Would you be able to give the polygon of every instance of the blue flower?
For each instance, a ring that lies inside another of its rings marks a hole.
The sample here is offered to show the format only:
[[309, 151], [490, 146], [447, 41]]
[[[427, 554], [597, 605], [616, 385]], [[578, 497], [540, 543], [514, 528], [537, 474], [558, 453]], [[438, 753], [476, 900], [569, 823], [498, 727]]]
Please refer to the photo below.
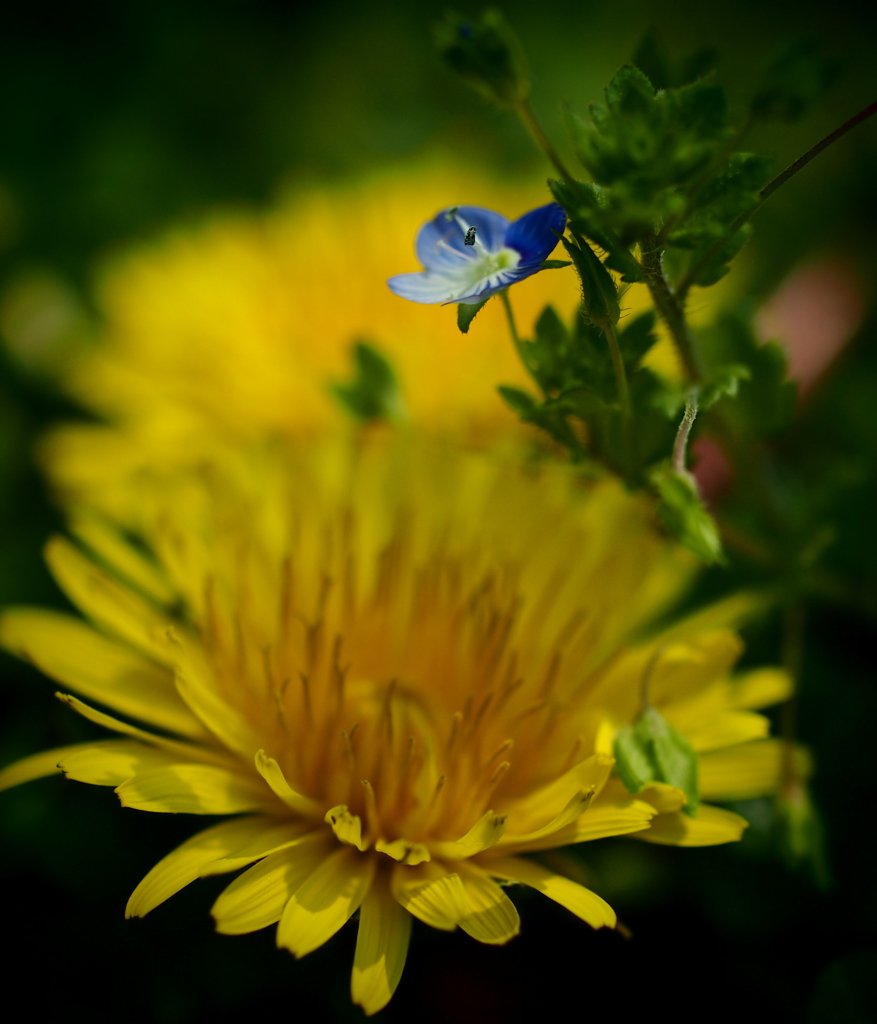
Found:
[[525, 214], [512, 223], [496, 212], [473, 206], [460, 206], [443, 210], [421, 228], [416, 239], [416, 253], [424, 271], [397, 275], [388, 280], [389, 287], [395, 294], [415, 302], [431, 304], [465, 303], [474, 304], [539, 271], [543, 262], [553, 250], [566, 223], [566, 214], [558, 204], [550, 203]]

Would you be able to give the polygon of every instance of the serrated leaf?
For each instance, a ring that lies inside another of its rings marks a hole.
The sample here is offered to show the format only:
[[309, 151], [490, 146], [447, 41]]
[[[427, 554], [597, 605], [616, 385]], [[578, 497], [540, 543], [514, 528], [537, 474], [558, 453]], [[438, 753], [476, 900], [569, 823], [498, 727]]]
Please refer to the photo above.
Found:
[[605, 91], [608, 107], [611, 112], [627, 116], [649, 114], [655, 102], [655, 92], [652, 84], [643, 72], [631, 64], [622, 67], [613, 77]]
[[673, 99], [675, 119], [684, 130], [700, 140], [717, 139], [723, 136], [728, 123], [728, 104], [726, 90], [718, 83], [710, 79], [703, 79], [669, 94]]
[[738, 374], [738, 392], [736, 400], [727, 406], [727, 414], [733, 417], [751, 438], [765, 438], [773, 436], [787, 425], [794, 411], [796, 391], [795, 383], [788, 378], [786, 353], [781, 346], [772, 342], [763, 342], [757, 337], [748, 314], [742, 310], [724, 315], [699, 333], [704, 359], [711, 374], [719, 374], [729, 366], [745, 367], [748, 375]]
[[701, 387], [698, 404], [702, 413], [723, 397], [737, 397], [740, 381], [751, 379], [751, 373], [748, 367], [742, 364], [734, 364], [722, 367], [712, 375], [712, 379]]
[[649, 30], [639, 44], [634, 54], [633, 62], [649, 79], [656, 90], [666, 90], [687, 85], [714, 69], [717, 59], [717, 52], [713, 49], [702, 49], [681, 60], [673, 60], [661, 45], [653, 31]]
[[647, 705], [633, 724], [619, 730], [614, 743], [615, 768], [626, 789], [634, 795], [656, 782], [668, 784], [683, 791], [687, 800], [682, 811], [692, 816], [696, 815], [699, 805], [698, 756], [686, 738], [677, 730], [652, 706]]
[[460, 303], [457, 307], [457, 324], [460, 331], [465, 334], [467, 334], [472, 322], [476, 316], [492, 296], [477, 303]]

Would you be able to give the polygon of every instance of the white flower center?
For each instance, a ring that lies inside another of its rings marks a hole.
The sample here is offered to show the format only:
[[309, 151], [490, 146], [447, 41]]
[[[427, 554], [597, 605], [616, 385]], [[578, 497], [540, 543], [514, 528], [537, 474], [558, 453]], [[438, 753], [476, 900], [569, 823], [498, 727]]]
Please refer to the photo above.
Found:
[[472, 257], [461, 262], [454, 272], [455, 293], [449, 297], [452, 301], [456, 296], [470, 294], [477, 286], [494, 287], [502, 283], [501, 276], [504, 272], [515, 269], [520, 261], [520, 255], [516, 250], [506, 247], [494, 252], [489, 251], [480, 244]]

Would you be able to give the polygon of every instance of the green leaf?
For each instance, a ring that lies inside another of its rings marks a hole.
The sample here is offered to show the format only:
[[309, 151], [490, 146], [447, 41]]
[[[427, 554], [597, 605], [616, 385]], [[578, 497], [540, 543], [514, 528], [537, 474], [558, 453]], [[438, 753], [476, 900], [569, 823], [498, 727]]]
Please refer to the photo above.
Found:
[[655, 102], [655, 91], [652, 84], [643, 72], [633, 65], [624, 65], [614, 76], [605, 91], [608, 108], [613, 113], [628, 116], [649, 115]]
[[788, 45], [775, 59], [766, 70], [763, 83], [753, 98], [750, 109], [753, 117], [763, 120], [789, 121], [798, 119], [817, 101], [821, 98], [837, 77], [841, 65], [837, 59], [823, 56], [819, 51], [818, 45], [812, 40], [798, 40]]
[[695, 817], [699, 806], [698, 759], [688, 740], [665, 719], [655, 708], [647, 705], [633, 724], [622, 728], [616, 736], [613, 752], [616, 760], [616, 770], [623, 784], [634, 795], [653, 782], [661, 782], [682, 790], [686, 796], [685, 813]]
[[503, 400], [517, 413], [522, 421], [540, 428], [561, 445], [567, 449], [573, 461], [581, 461], [585, 454], [585, 449], [567, 420], [568, 406], [563, 401], [550, 400], [544, 403], [540, 403], [528, 393], [515, 387], [500, 385], [498, 391]]
[[470, 325], [478, 313], [489, 300], [493, 296], [489, 296], [488, 298], [475, 303], [460, 303], [457, 307], [457, 324], [460, 331], [465, 334], [468, 333]]
[[554, 269], [560, 269], [571, 265], [571, 261], [557, 260], [545, 260], [540, 266], [541, 270]]
[[330, 390], [346, 409], [357, 418], [364, 421], [400, 417], [403, 405], [395, 374], [389, 361], [375, 348], [363, 342], [357, 342], [352, 349], [354, 372], [349, 382], [331, 382]]
[[526, 391], [512, 386], [501, 385], [497, 388], [501, 396], [511, 409], [523, 418], [528, 417], [534, 413], [539, 407], [538, 401]]
[[446, 65], [465, 82], [488, 100], [505, 109], [515, 109], [528, 96], [530, 89], [529, 75], [525, 53], [517, 37], [498, 10], [487, 10], [477, 19], [467, 19], [450, 12], [433, 27], [433, 39], [439, 55]]
[[671, 535], [708, 565], [724, 563], [725, 559], [717, 525], [702, 503], [694, 479], [688, 473], [682, 474], [674, 472], [668, 463], [653, 471], [651, 479], [658, 492], [660, 499], [658, 514], [664, 526]]
[[772, 342], [763, 342], [757, 337], [748, 312], [742, 309], [735, 312], [726, 313], [699, 333], [704, 360], [711, 376], [720, 376], [730, 366], [745, 367], [745, 373], [737, 373], [738, 391], [736, 400], [726, 406], [726, 415], [733, 417], [750, 438], [759, 439], [773, 437], [787, 426], [794, 412], [796, 393], [795, 383], [788, 378], [786, 353], [781, 346]]
[[626, 368], [631, 371], [637, 368], [643, 358], [656, 342], [658, 338], [654, 332], [656, 317], [654, 311], [648, 311], [631, 320], [620, 333], [618, 337], [619, 346]]
[[582, 248], [564, 237], [560, 239], [576, 267], [581, 279], [583, 294], [583, 308], [590, 321], [600, 327], [616, 325], [620, 317], [620, 308], [616, 286], [603, 264], [587, 244]]
[[732, 364], [732, 365], [719, 368], [712, 376], [711, 380], [704, 384], [700, 391], [698, 403], [702, 413], [722, 398], [727, 396], [733, 398], [737, 396], [740, 381], [751, 379], [751, 373], [748, 367], [742, 364]]
[[702, 49], [681, 60], [673, 60], [660, 44], [654, 32], [650, 30], [642, 39], [634, 54], [633, 62], [648, 78], [657, 90], [666, 90], [689, 84], [714, 69], [718, 54], [714, 49]]

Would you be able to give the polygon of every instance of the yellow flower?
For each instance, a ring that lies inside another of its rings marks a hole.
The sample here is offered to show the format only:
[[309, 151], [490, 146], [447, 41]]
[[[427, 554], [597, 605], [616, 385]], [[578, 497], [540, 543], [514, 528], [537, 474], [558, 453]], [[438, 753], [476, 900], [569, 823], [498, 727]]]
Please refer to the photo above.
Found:
[[690, 577], [691, 561], [652, 529], [646, 506], [611, 483], [584, 483], [563, 466], [528, 467], [377, 433], [358, 441], [323, 439], [306, 446], [263, 445], [201, 471], [139, 480], [137, 537], [129, 542], [104, 519], [81, 513], [71, 523], [77, 542], [53, 539], [47, 557], [57, 580], [90, 621], [41, 609], [9, 609], [0, 621], [2, 643], [78, 693], [61, 699], [118, 736], [38, 754], [0, 772], [0, 788], [61, 770], [72, 780], [114, 787], [123, 806], [150, 811], [233, 816], [200, 832], [155, 866], [132, 893], [127, 915], [139, 917], [200, 876], [243, 870], [212, 907], [219, 932], [237, 935], [276, 924], [277, 944], [301, 957], [324, 943], [359, 910], [351, 996], [371, 1015], [390, 1000], [405, 963], [412, 915], [441, 930], [459, 927], [481, 942], [503, 944], [519, 931], [518, 913], [503, 886], [514, 882], [535, 888], [596, 928], [615, 925], [615, 913], [599, 896], [524, 855], [628, 832], [670, 843], [705, 844], [738, 839], [746, 822], [730, 812], [704, 805], [695, 818], [681, 813], [682, 792], [660, 784], [632, 797], [611, 773], [613, 732], [635, 716], [644, 666], [652, 664], [651, 700], [703, 754], [700, 786], [704, 799], [765, 792], [775, 784], [779, 760], [764, 719], [745, 709], [785, 695], [786, 680], [770, 670], [733, 682], [728, 675], [739, 645], [732, 633], [703, 617], [643, 640], [645, 625], [675, 600]]

